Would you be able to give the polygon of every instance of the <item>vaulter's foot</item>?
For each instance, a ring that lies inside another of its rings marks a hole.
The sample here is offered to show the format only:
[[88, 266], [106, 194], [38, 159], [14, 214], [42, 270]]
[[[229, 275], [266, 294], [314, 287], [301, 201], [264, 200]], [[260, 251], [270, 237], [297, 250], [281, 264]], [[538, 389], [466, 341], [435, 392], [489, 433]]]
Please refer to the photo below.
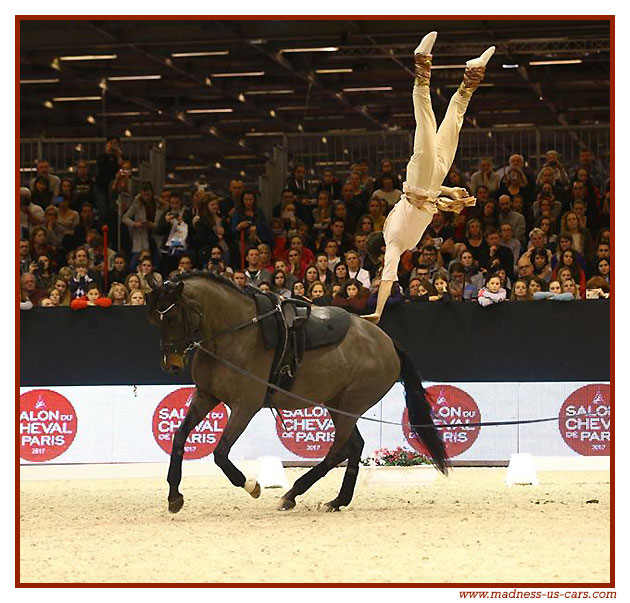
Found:
[[468, 99], [481, 83], [485, 75], [486, 64], [493, 55], [495, 51], [495, 47], [491, 46], [479, 57], [467, 61], [462, 83], [459, 88], [459, 93]]
[[430, 55], [434, 44], [437, 37], [437, 31], [432, 31], [424, 36], [417, 48], [414, 50], [414, 54]]
[[365, 315], [361, 315], [361, 318], [365, 319], [377, 325], [380, 319], [380, 314], [374, 313], [373, 314]]
[[496, 49], [494, 45], [485, 50], [479, 57], [466, 61], [466, 67], [470, 68], [479, 67], [485, 67], [490, 59], [493, 55]]

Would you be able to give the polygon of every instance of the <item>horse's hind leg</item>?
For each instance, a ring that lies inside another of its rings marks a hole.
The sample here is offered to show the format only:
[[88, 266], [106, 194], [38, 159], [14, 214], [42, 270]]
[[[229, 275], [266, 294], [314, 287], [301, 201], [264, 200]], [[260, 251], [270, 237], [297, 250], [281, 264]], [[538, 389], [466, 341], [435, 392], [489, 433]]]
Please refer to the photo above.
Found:
[[350, 450], [349, 438], [356, 424], [356, 418], [337, 415], [333, 411], [332, 413], [335, 424], [335, 439], [333, 445], [324, 459], [304, 475], [297, 480], [289, 491], [285, 493], [280, 502], [279, 507], [280, 510], [287, 510], [292, 509], [295, 505], [295, 498], [308, 490], [313, 484], [324, 476], [332, 469], [348, 457]]
[[364, 445], [364, 441], [356, 425], [347, 444], [348, 461], [342, 484], [341, 490], [335, 499], [325, 504], [326, 511], [339, 511], [340, 506], [348, 506], [352, 499], [359, 469], [359, 464]]
[[186, 440], [191, 431], [195, 428], [208, 413], [213, 408], [220, 402], [215, 397], [203, 393], [197, 388], [195, 391], [193, 400], [189, 407], [183, 422], [177, 430], [174, 436], [167, 479], [169, 486], [169, 492], [168, 499], [170, 513], [177, 513], [182, 507], [184, 503], [184, 499], [178, 489], [181, 482], [182, 466]]
[[215, 463], [221, 468], [232, 484], [238, 487], [242, 487], [254, 498], [259, 498], [261, 491], [260, 486], [256, 480], [247, 480], [244, 474], [229, 460], [228, 455], [232, 446], [245, 429], [260, 407], [242, 406], [234, 406], [231, 413], [223, 434], [214, 452]]

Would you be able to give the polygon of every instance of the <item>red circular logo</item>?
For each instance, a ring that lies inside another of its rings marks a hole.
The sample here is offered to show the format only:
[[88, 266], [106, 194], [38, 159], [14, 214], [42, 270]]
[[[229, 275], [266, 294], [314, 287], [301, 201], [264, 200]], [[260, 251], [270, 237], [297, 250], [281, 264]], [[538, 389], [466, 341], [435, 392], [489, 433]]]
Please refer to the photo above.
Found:
[[[171, 454], [173, 436], [183, 420], [193, 399], [195, 388], [188, 387], [176, 390], [167, 395], [158, 405], [153, 416], [153, 434], [157, 443], [166, 453]], [[185, 459], [200, 459], [212, 453], [215, 449], [223, 432], [228, 420], [228, 412], [225, 404], [221, 403], [211, 410], [192, 431], [187, 438], [185, 448]]]
[[[463, 453], [471, 447], [479, 435], [480, 427], [467, 427], [466, 423], [477, 423], [482, 421], [479, 409], [475, 401], [469, 394], [458, 388], [448, 385], [427, 387], [427, 396], [431, 404], [434, 416], [434, 422], [436, 426], [448, 426], [438, 429], [445, 444], [447, 455], [452, 458]], [[404, 435], [411, 446], [422, 454], [428, 455], [428, 452], [424, 446], [410, 430], [407, 407], [404, 409], [402, 421]]]
[[77, 432], [77, 418], [75, 410], [70, 402], [63, 396], [51, 390], [43, 389], [37, 389], [25, 393], [20, 396], [20, 457], [29, 461], [39, 462], [51, 460], [63, 454], [71, 445]]
[[297, 455], [304, 458], [323, 458], [329, 451], [334, 441], [335, 430], [333, 422], [327, 410], [321, 407], [310, 407], [296, 410], [279, 410], [280, 415], [276, 417], [276, 428], [279, 439], [288, 450]]
[[608, 384], [594, 384], [581, 387], [571, 394], [564, 402], [559, 413], [559, 429], [562, 437], [567, 445], [573, 450], [581, 455], [594, 456], [609, 456], [611, 442], [610, 389]]

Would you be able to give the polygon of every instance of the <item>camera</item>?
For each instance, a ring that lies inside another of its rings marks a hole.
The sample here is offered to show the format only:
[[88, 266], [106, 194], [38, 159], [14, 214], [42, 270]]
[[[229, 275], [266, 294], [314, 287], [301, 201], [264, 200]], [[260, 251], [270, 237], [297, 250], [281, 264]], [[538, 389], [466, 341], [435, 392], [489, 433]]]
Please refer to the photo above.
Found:
[[596, 289], [587, 289], [586, 292], [586, 299], [598, 299], [599, 297], [599, 291]]

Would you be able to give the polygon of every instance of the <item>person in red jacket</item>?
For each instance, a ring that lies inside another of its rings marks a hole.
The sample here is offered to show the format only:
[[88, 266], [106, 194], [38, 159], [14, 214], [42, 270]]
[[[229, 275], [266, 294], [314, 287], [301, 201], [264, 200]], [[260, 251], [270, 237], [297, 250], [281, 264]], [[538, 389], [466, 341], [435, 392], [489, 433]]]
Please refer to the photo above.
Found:
[[75, 309], [76, 310], [85, 308], [89, 306], [108, 307], [112, 306], [112, 299], [103, 296], [99, 288], [96, 284], [91, 284], [88, 288], [85, 295], [79, 298], [75, 298], [70, 304], [71, 309]]

